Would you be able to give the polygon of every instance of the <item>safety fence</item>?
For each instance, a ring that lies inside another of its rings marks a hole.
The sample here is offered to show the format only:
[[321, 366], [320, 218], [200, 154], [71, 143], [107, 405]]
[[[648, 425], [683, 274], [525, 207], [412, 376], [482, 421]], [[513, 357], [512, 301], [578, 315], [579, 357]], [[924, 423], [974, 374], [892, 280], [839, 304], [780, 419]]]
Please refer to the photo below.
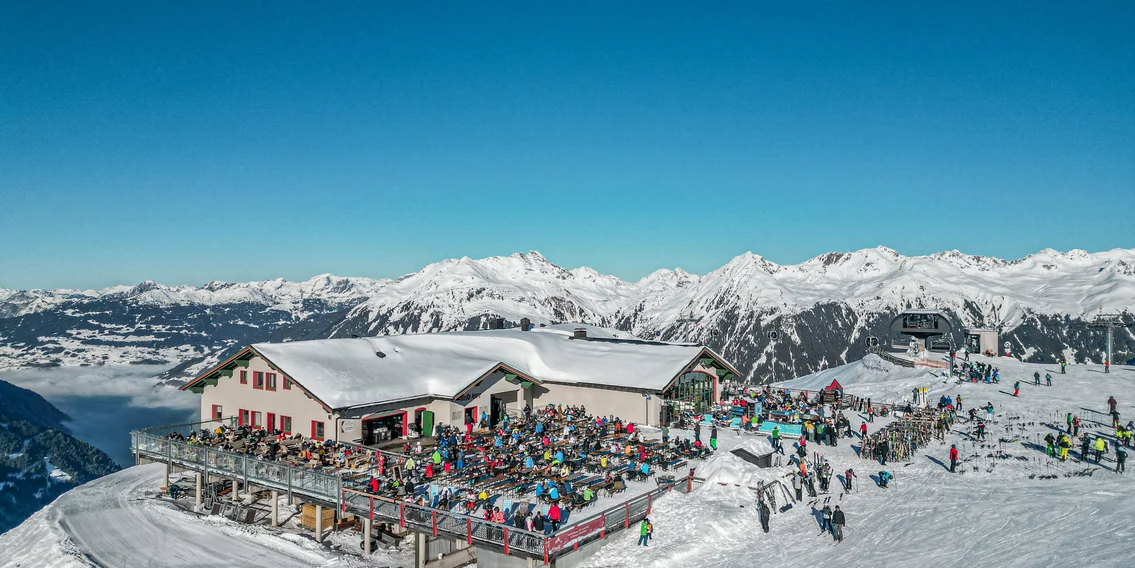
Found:
[[413, 504], [346, 488], [342, 474], [316, 471], [279, 462], [264, 460], [252, 455], [218, 449], [168, 437], [171, 432], [186, 436], [211, 424], [214, 428], [222, 422], [185, 424], [132, 432], [132, 451], [139, 457], [188, 469], [243, 480], [245, 484], [283, 491], [314, 501], [336, 506], [344, 513], [348, 513], [423, 533], [466, 541], [470, 545], [490, 546], [510, 555], [543, 559], [546, 564], [553, 558], [576, 549], [580, 545], [630, 527], [649, 515], [656, 497], [675, 489], [687, 492], [692, 489], [692, 482], [686, 479], [661, 485], [656, 489], [546, 535], [446, 510]]

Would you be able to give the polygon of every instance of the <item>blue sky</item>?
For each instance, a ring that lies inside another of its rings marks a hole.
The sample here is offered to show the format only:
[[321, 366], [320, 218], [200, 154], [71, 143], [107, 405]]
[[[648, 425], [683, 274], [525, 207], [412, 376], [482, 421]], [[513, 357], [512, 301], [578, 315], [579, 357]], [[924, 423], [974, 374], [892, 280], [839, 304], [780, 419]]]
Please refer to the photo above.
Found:
[[411, 272], [432, 261], [537, 250], [564, 267], [586, 265], [630, 279], [667, 266], [705, 273], [748, 249], [779, 263], [798, 262], [824, 252], [887, 245], [909, 255], [947, 249], [1016, 258], [1044, 248], [1100, 250], [1135, 246], [1135, 2], [873, 3], [682, 3], [663, 2], [310, 3], [5, 3], [0, 12], [0, 287], [96, 287], [151, 279], [170, 284], [310, 277], [316, 273], [385, 277]]

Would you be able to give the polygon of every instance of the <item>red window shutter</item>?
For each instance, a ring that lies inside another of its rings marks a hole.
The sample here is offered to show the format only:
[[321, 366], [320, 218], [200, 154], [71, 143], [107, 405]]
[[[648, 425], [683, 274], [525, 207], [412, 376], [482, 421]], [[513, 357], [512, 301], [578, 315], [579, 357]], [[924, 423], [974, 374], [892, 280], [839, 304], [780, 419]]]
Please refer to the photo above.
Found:
[[238, 425], [241, 426], [245, 425], [247, 413], [247, 411], [241, 408], [238, 413]]

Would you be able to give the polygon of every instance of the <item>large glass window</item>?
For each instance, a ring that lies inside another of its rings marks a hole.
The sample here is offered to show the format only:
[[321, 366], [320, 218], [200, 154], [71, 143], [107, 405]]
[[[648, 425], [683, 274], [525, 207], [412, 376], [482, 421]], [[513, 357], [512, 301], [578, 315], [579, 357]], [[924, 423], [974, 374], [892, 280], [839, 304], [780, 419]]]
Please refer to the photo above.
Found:
[[708, 412], [714, 404], [714, 388], [715, 384], [714, 377], [706, 373], [698, 372], [691, 372], [680, 375], [675, 382], [664, 394], [666, 401], [678, 411]]

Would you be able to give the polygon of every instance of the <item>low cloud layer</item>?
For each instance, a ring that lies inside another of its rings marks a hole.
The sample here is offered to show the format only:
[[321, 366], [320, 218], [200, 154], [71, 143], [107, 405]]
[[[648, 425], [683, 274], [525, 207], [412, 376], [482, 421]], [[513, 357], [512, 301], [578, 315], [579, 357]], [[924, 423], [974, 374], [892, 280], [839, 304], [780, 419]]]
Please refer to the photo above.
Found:
[[0, 373], [0, 379], [33, 391], [50, 400], [62, 397], [83, 397], [102, 396], [127, 398], [130, 406], [149, 408], [160, 407], [176, 409], [191, 409], [199, 407], [199, 399], [194, 395], [160, 383], [155, 377], [168, 367], [160, 365], [114, 365], [95, 367], [67, 367], [26, 369]]

